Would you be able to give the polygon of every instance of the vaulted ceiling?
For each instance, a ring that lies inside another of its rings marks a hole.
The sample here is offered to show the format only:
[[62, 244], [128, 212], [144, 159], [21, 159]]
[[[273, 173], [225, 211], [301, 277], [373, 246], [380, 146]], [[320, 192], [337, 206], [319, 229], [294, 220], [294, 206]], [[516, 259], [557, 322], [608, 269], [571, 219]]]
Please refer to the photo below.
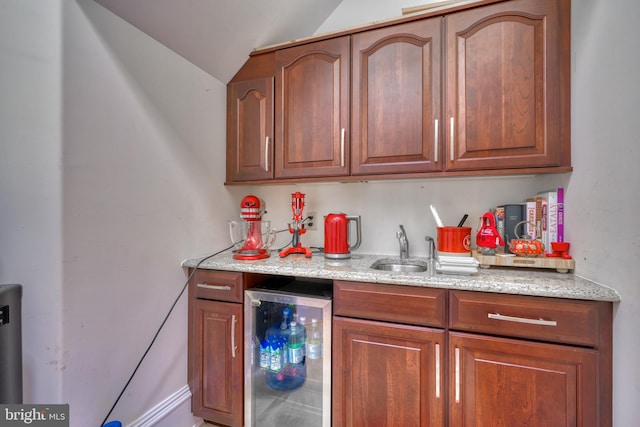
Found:
[[312, 35], [343, 0], [136, 0], [94, 0], [99, 4], [221, 81], [227, 83], [246, 60], [250, 52], [256, 48]]

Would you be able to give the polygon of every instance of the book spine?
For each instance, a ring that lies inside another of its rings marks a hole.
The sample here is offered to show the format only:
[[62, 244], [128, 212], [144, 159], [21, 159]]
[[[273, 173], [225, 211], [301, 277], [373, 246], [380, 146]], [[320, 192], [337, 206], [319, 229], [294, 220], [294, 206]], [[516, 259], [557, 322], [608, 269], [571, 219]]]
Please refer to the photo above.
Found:
[[[558, 225], [558, 215], [557, 192], [555, 191], [551, 191], [548, 193], [549, 211], [549, 243], [557, 242], [558, 234], [557, 235]], [[550, 251], [550, 244], [548, 249]]]
[[557, 242], [564, 242], [564, 188], [560, 187], [557, 190], [557, 215], [558, 213], [557, 222]]
[[522, 221], [523, 213], [523, 204], [508, 204], [504, 206], [504, 231], [505, 235], [504, 239], [505, 245], [505, 253], [512, 253], [509, 249], [509, 242], [513, 239], [517, 239], [517, 236], [524, 236], [523, 228], [522, 224], [517, 230], [515, 228], [518, 223]]
[[524, 219], [527, 221], [526, 228], [526, 232], [531, 239], [536, 239], [537, 236], [536, 227], [537, 220], [536, 215], [536, 201], [527, 200], [524, 205], [526, 211]]
[[549, 237], [549, 214], [548, 203], [547, 198], [541, 197], [541, 202], [542, 214], [540, 224], [541, 222], [541, 238], [546, 252], [550, 250]]
[[[496, 228], [502, 240], [506, 242], [505, 237], [505, 211], [504, 206], [497, 206], [494, 210], [494, 214], [496, 221]], [[501, 251], [504, 250], [504, 246]], [[496, 248], [497, 249], [500, 247]]]

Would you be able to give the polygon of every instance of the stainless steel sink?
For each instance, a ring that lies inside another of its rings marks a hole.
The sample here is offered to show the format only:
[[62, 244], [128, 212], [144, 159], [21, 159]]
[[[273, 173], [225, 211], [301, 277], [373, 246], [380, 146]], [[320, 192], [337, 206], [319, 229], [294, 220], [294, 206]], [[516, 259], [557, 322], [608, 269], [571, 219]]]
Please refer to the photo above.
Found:
[[397, 272], [422, 272], [427, 271], [428, 267], [427, 263], [423, 261], [411, 259], [397, 259], [390, 258], [386, 259], [380, 259], [375, 261], [369, 268], [379, 270]]

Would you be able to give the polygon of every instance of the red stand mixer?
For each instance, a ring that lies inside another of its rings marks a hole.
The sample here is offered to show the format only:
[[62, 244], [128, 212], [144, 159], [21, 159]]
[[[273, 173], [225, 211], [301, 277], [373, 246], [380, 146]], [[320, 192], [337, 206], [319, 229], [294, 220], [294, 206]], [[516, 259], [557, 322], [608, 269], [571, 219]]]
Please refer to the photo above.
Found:
[[292, 199], [291, 203], [293, 215], [293, 222], [289, 224], [289, 230], [292, 235], [293, 233], [292, 246], [281, 251], [279, 255], [281, 257], [285, 257], [290, 254], [300, 253], [305, 255], [307, 257], [311, 257], [312, 255], [310, 248], [302, 247], [300, 240], [300, 236], [306, 232], [304, 225], [304, 219], [302, 213], [305, 205], [304, 200], [305, 194], [298, 192], [292, 194]]
[[[256, 196], [248, 195], [243, 198], [240, 205], [241, 209], [240, 215], [244, 222], [236, 221], [230, 221], [230, 228], [232, 242], [241, 242], [244, 237], [244, 244], [233, 256], [234, 259], [243, 260], [254, 260], [266, 258], [270, 256], [269, 247], [275, 242], [275, 230], [271, 229], [270, 225], [270, 221], [263, 221], [262, 217], [265, 212], [266, 204]], [[262, 240], [265, 233], [266, 241]]]

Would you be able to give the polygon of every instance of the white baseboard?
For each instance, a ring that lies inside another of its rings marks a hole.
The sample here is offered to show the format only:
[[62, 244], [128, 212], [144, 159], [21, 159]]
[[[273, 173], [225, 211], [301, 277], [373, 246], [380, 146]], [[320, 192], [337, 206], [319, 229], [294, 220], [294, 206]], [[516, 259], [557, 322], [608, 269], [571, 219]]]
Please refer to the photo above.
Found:
[[128, 426], [129, 427], [153, 427], [158, 422], [178, 407], [191, 398], [191, 393], [188, 385], [186, 385], [168, 397]]

